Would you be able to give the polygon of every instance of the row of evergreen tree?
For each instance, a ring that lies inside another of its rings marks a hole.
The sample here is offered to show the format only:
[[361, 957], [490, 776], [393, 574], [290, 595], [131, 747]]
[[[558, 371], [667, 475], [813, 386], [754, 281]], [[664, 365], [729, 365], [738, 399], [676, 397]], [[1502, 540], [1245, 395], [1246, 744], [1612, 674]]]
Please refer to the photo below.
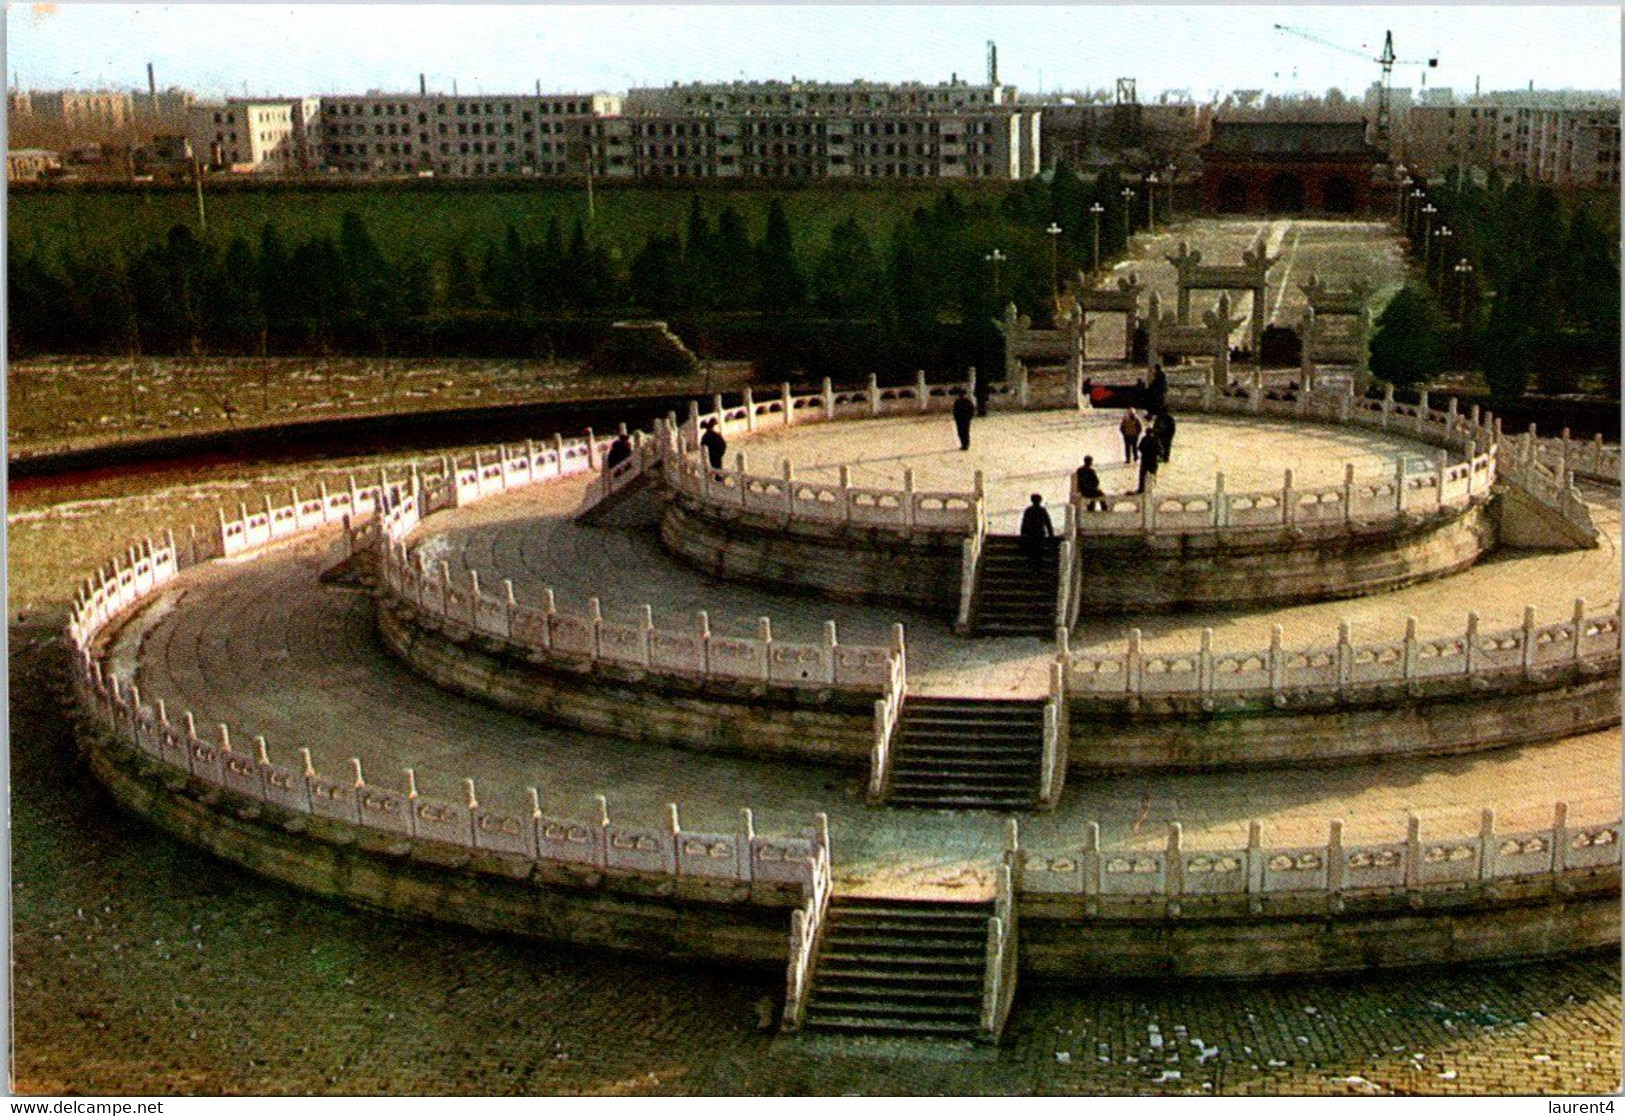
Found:
[[[1548, 392], [1570, 392], [1581, 386], [1581, 372], [1593, 372], [1612, 382], [1620, 345], [1620, 274], [1618, 237], [1592, 212], [1597, 199], [1559, 193], [1548, 186], [1490, 173], [1482, 178], [1454, 167], [1407, 207], [1407, 229], [1419, 258], [1431, 257], [1432, 267], [1420, 267], [1420, 279], [1396, 295], [1379, 319], [1372, 343], [1372, 372], [1403, 387], [1426, 383], [1451, 363], [1479, 367], [1493, 396], [1512, 399], [1524, 393], [1532, 381]], [[1432, 253], [1422, 251], [1425, 240], [1433, 241]], [[1430, 216], [1422, 210], [1427, 203], [1436, 209]]]
[[[1048, 179], [1015, 184], [1004, 195], [966, 203], [951, 188], [885, 230], [872, 230], [856, 211], [864, 196], [854, 193], [854, 212], [836, 223], [823, 243], [804, 247], [782, 202], [771, 199], [758, 232], [732, 205], [711, 212], [695, 197], [683, 227], [653, 234], [626, 259], [579, 220], [567, 234], [556, 216], [539, 228], [510, 225], [503, 236], [476, 247], [455, 243], [436, 259], [408, 243], [384, 251], [357, 212], [346, 212], [333, 233], [319, 232], [292, 243], [273, 222], [256, 237], [202, 237], [180, 224], [162, 240], [123, 256], [66, 249], [53, 258], [11, 246], [10, 337], [16, 351], [175, 354], [336, 353], [421, 355], [434, 338], [483, 331], [525, 346], [550, 327], [646, 313], [692, 320], [747, 319], [778, 326], [843, 321], [883, 364], [932, 364], [945, 328], [974, 347], [993, 341], [991, 320], [1008, 299], [1041, 322], [1049, 313], [1051, 281], [1091, 262], [1096, 221], [1103, 260], [1121, 253], [1130, 224], [1115, 175], [1087, 185], [1064, 166]], [[584, 344], [594, 331], [575, 328], [559, 332]], [[456, 346], [442, 341], [434, 355], [452, 355]], [[1043, 231], [1053, 222], [1064, 230], [1054, 238]], [[1107, 212], [1088, 213], [1098, 199]]]

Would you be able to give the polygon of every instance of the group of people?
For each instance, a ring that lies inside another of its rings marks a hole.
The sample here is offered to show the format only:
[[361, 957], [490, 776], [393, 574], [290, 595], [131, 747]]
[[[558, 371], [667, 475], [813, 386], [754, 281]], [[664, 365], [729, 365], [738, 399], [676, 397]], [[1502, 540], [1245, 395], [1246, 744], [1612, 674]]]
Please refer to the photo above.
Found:
[[1164, 408], [1149, 412], [1144, 423], [1132, 408], [1128, 408], [1118, 427], [1124, 443], [1125, 464], [1139, 462], [1139, 482], [1135, 492], [1144, 493], [1147, 478], [1156, 474], [1161, 463], [1169, 461], [1177, 424], [1172, 414]]

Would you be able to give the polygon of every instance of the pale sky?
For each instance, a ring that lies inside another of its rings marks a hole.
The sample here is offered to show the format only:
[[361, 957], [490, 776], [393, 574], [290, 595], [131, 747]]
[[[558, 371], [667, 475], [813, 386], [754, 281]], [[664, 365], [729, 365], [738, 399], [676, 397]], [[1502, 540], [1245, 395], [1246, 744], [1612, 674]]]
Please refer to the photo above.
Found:
[[[608, 90], [681, 81], [783, 78], [942, 81], [954, 74], [979, 82], [985, 72], [985, 39], [997, 40], [1001, 79], [1026, 91], [1107, 88], [1120, 76], [1136, 77], [1142, 101], [1164, 90], [1187, 90], [1198, 98], [1238, 88], [1360, 92], [1378, 77], [1379, 67], [1354, 55], [1380, 53], [1384, 30], [1393, 30], [1398, 56], [1394, 86], [1417, 87], [1423, 67], [1402, 60], [1440, 59], [1425, 83], [1466, 93], [1524, 87], [1618, 89], [1621, 70], [1621, 12], [1615, 7], [1571, 6], [1029, 6], [709, 5], [107, 4], [9, 5], [6, 24], [7, 78], [25, 88], [90, 87], [145, 88], [145, 64], [155, 62], [160, 86], [178, 85], [208, 96], [415, 90], [421, 70], [434, 91], [509, 92]], [[1346, 49], [1337, 50], [1273, 29], [1284, 23]]]

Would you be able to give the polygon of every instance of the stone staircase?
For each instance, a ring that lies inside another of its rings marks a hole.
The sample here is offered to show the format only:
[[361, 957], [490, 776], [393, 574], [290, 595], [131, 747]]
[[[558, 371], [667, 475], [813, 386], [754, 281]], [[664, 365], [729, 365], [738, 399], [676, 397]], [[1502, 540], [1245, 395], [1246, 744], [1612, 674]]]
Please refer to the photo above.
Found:
[[961, 902], [832, 896], [824, 930], [813, 973], [803, 1026], [809, 1032], [971, 1039], [981, 1036], [987, 962], [988, 920], [993, 912], [993, 902]]
[[969, 627], [971, 635], [1052, 637], [1056, 626], [1059, 568], [1059, 539], [1049, 539], [1037, 559], [1030, 559], [1021, 551], [1019, 538], [1015, 536], [989, 535], [985, 539]]
[[1044, 731], [1044, 700], [937, 698], [910, 695], [905, 698], [893, 745], [893, 760], [880, 798], [889, 805], [946, 809], [1027, 810], [1039, 805]]

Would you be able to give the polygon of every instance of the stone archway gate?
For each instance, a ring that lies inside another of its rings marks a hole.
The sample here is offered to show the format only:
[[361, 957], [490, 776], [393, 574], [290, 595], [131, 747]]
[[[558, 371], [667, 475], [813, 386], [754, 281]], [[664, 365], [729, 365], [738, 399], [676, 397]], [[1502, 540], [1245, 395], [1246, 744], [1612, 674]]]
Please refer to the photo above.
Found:
[[[1115, 287], [1092, 288], [1084, 272], [1078, 271], [1068, 284], [1074, 305], [1083, 315], [1083, 330], [1087, 332], [1089, 314], [1124, 314], [1124, 340], [1123, 361], [1132, 363], [1134, 335], [1141, 322], [1138, 299], [1144, 288], [1135, 273], [1130, 272], [1126, 278], [1118, 278]], [[1084, 360], [1088, 359], [1085, 336], [1081, 353]]]
[[1305, 390], [1314, 390], [1322, 364], [1351, 368], [1355, 393], [1363, 396], [1369, 378], [1368, 365], [1368, 344], [1371, 321], [1369, 305], [1370, 286], [1358, 281], [1345, 290], [1333, 290], [1312, 274], [1307, 283], [1299, 285], [1308, 303], [1301, 319], [1301, 373]]
[[1232, 331], [1242, 319], [1231, 317], [1229, 292], [1221, 292], [1216, 307], [1204, 313], [1201, 325], [1192, 324], [1163, 309], [1158, 295], [1154, 291], [1150, 298], [1147, 318], [1148, 336], [1148, 357], [1151, 368], [1161, 367], [1168, 356], [1207, 356], [1212, 358], [1210, 382], [1214, 390], [1222, 390], [1229, 385], [1230, 353], [1229, 339]]
[[1071, 398], [1076, 399], [1076, 385], [1081, 382], [1085, 346], [1084, 335], [1089, 327], [1083, 312], [1076, 304], [1061, 320], [1062, 328], [1046, 330], [1033, 328], [1029, 316], [1019, 314], [1014, 302], [1007, 304], [1003, 316], [992, 321], [1004, 338], [1004, 382], [1023, 408], [1030, 405], [1030, 387], [1027, 375], [1028, 361], [1035, 359], [1066, 364], [1069, 383], [1075, 386]]
[[1244, 251], [1240, 265], [1203, 265], [1201, 251], [1189, 249], [1186, 242], [1180, 241], [1177, 253], [1164, 257], [1176, 268], [1178, 285], [1177, 320], [1182, 326], [1190, 321], [1190, 295], [1193, 290], [1218, 290], [1222, 292], [1248, 292], [1252, 295], [1251, 312], [1250, 347], [1256, 362], [1261, 362], [1268, 271], [1281, 257], [1269, 255], [1264, 235], [1261, 230], [1250, 247]]

